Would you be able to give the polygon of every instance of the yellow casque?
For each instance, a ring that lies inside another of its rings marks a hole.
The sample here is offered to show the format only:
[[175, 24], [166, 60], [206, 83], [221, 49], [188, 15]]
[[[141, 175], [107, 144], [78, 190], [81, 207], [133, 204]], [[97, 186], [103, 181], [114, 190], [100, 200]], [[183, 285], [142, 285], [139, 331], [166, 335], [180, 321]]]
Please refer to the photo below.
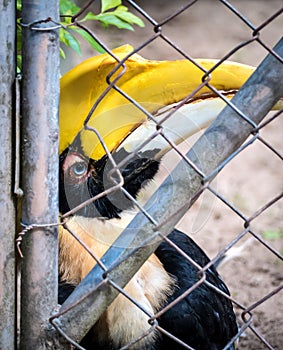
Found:
[[[75, 67], [63, 76], [61, 80], [60, 115], [60, 153], [68, 147], [79, 133], [85, 155], [94, 159], [99, 159], [106, 153], [94, 133], [83, 129], [84, 122], [93, 105], [108, 86], [106, 79], [111, 72], [110, 82], [123, 70], [122, 66], [113, 75], [112, 73], [119, 61], [130, 55], [125, 63], [125, 72], [116, 82], [116, 86], [151, 114], [163, 107], [179, 101], [185, 98], [201, 84], [204, 72], [188, 60], [165, 61], [147, 60], [137, 54], [129, 55], [134, 50], [129, 44], [113, 50], [114, 58], [108, 54], [104, 54], [90, 58]], [[92, 114], [87, 124], [98, 131], [110, 151], [118, 147], [121, 142], [135, 129], [147, 119], [146, 115], [135, 106], [119, 92], [112, 88], [100, 102]], [[228, 61], [223, 63], [212, 72], [210, 84], [221, 91], [238, 90], [253, 72], [254, 67]], [[207, 71], [214, 67], [218, 61], [211, 59], [197, 59], [196, 62]], [[203, 87], [195, 96], [201, 99], [204, 94], [211, 92], [207, 87]]]

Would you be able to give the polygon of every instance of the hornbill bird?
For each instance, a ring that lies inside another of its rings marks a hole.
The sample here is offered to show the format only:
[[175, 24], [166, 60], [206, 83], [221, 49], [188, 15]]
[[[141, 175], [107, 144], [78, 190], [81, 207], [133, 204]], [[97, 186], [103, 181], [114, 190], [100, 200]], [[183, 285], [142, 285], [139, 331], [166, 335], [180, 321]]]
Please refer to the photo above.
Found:
[[[118, 191], [112, 196], [98, 196], [108, 187], [107, 178], [109, 171], [109, 154], [105, 153], [105, 146], [112, 153], [117, 163], [130, 155], [156, 128], [155, 121], [147, 119], [145, 114], [123, 95], [121, 90], [150, 114], [165, 106], [173, 104], [185, 98], [200, 84], [203, 73], [215, 65], [215, 60], [197, 60], [203, 71], [187, 60], [171, 61], [149, 61], [136, 54], [130, 55], [131, 47], [125, 46], [114, 50], [112, 55], [106, 54], [88, 59], [67, 73], [61, 81], [60, 124], [60, 189], [59, 198], [60, 212], [64, 214], [89, 199], [98, 195], [96, 200], [79, 208], [66, 218], [68, 225], [94, 254], [100, 259], [134, 216], [131, 211], [132, 203]], [[203, 283], [157, 318], [159, 326], [194, 349], [203, 350], [223, 349], [238, 331], [231, 301]], [[126, 292], [152, 315], [174, 300], [198, 281], [198, 269], [187, 260], [167, 241], [163, 241], [125, 287]], [[118, 295], [80, 344], [87, 349], [116, 350], [139, 338], [149, 327], [147, 315], [122, 295]], [[205, 86], [193, 96], [200, 100], [185, 105], [162, 124], [167, 135], [173, 142], [178, 143], [212, 120], [224, 105], [221, 99], [212, 97], [209, 89]], [[63, 303], [73, 290], [96, 264], [94, 259], [69, 233], [64, 227], [59, 227], [59, 304]], [[168, 145], [161, 136], [157, 136], [120, 167], [124, 182], [123, 188], [136, 199], [148, 182], [152, 180], [158, 171], [162, 156], [169, 150]], [[213, 71], [211, 83], [215, 88], [227, 91], [239, 89], [252, 72], [254, 68], [234, 63], [226, 62]], [[184, 233], [174, 229], [167, 237], [200, 266], [206, 266], [210, 260], [199, 246]], [[133, 349], [184, 349], [183, 345], [161, 332], [155, 330], [128, 348]], [[206, 280], [229, 296], [229, 291], [213, 265], [206, 272]], [[95, 131], [99, 132], [104, 144], [99, 141]], [[126, 58], [124, 63], [117, 68], [117, 62]], [[235, 349], [232, 343], [228, 349]]]

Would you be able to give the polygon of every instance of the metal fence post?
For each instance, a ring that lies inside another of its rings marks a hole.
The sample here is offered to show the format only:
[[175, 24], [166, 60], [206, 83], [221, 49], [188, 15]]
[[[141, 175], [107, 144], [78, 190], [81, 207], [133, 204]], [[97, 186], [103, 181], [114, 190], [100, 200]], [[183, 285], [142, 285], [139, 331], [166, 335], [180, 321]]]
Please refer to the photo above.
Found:
[[15, 209], [12, 192], [13, 175], [12, 171], [13, 167], [12, 147], [13, 119], [14, 106], [13, 99], [13, 87], [15, 76], [15, 1], [11, 0], [7, 1], [1, 1], [0, 2], [0, 106], [0, 138], [1, 142], [0, 153], [0, 212], [1, 219], [0, 238], [0, 313], [1, 317], [0, 328], [0, 349], [13, 349], [15, 346], [15, 253], [14, 249], [15, 229]]
[[58, 203], [58, 113], [59, 91], [59, 39], [58, 26], [52, 21], [59, 22], [59, 0], [44, 1], [22, 0], [22, 7], [23, 45], [22, 58], [23, 62], [22, 95], [22, 116], [23, 120], [22, 143], [23, 156], [22, 167], [22, 186], [24, 191], [22, 217], [22, 223], [34, 226], [28, 231], [23, 241], [23, 258], [21, 300], [21, 349], [47, 349], [54, 348], [54, 339], [48, 331], [48, 320], [52, 311], [57, 305], [57, 260], [58, 256], [57, 239]]

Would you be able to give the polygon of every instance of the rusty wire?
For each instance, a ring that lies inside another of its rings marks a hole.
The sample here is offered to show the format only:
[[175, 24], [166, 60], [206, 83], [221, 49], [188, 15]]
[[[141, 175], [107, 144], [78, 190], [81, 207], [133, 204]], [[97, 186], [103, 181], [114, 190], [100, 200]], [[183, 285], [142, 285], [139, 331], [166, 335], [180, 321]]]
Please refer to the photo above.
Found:
[[[282, 192], [269, 201], [259, 209], [249, 216], [244, 213], [218, 190], [213, 187], [210, 183], [213, 178], [236, 157], [256, 142], [262, 143], [265, 147], [282, 161], [283, 157], [281, 153], [259, 133], [265, 126], [282, 115], [281, 110], [266, 121], [258, 125], [234, 106], [221, 92], [216, 90], [210, 83], [210, 76], [214, 69], [228, 59], [236, 52], [242, 48], [256, 42], [282, 62], [282, 58], [277, 55], [261, 38], [261, 31], [283, 12], [283, 8], [257, 26], [251, 22], [227, 0], [218, 0], [241, 20], [243, 26], [247, 26], [251, 32], [251, 36], [233, 48], [221, 58], [219, 62], [210, 71], [206, 71], [195, 62], [193, 58], [179, 47], [168, 37], [163, 34], [161, 29], [182, 13], [189, 10], [198, 0], [192, 1], [161, 21], [157, 21], [139, 5], [131, 0], [125, 1], [134, 8], [152, 27], [153, 35], [137, 47], [124, 60], [119, 60], [93, 32], [90, 28], [80, 22], [79, 18], [89, 7], [95, 1], [89, 1], [72, 19], [72, 24], [77, 26], [84, 30], [96, 40], [117, 62], [115, 69], [107, 77], [108, 87], [93, 105], [85, 119], [84, 124], [85, 129], [90, 130], [95, 133], [113, 165], [110, 175], [117, 183], [112, 187], [87, 201], [62, 216], [64, 220], [83, 207], [100, 198], [121, 189], [127, 197], [131, 200], [137, 209], [143, 213], [156, 228], [157, 235], [169, 244], [198, 269], [199, 281], [172, 303], [154, 314], [150, 314], [122, 288], [107, 276], [115, 266], [107, 268], [99, 258], [93, 255], [91, 251], [69, 227], [65, 222], [59, 223], [65, 227], [84, 247], [93, 258], [95, 263], [100, 265], [104, 273], [104, 279], [102, 283], [108, 283], [131, 302], [148, 315], [149, 321], [149, 331], [140, 338], [147, 336], [152, 330], [156, 329], [174, 339], [173, 335], [168, 333], [158, 325], [157, 318], [176, 304], [203, 283], [209, 284], [206, 280], [206, 271], [226, 254], [234, 246], [245, 237], [249, 235], [254, 237], [274, 255], [282, 261], [282, 255], [278, 252], [256, 232], [250, 226], [252, 221], [282, 198]], [[181, 149], [166, 138], [162, 131], [162, 123], [175, 112], [168, 113], [161, 122], [157, 122], [155, 116], [149, 113], [139, 104], [118, 87], [117, 83], [126, 70], [126, 60], [132, 55], [156, 40], [158, 37], [177, 52], [200, 68], [203, 72], [203, 83], [184, 100], [177, 105], [176, 110], [189, 100], [193, 99], [195, 95], [204, 85], [211, 89], [212, 93], [220, 97], [238, 113], [252, 128], [249, 140], [228, 158], [223, 161], [211, 174], [204, 174], [186, 155]], [[235, 238], [224, 246], [207, 266], [199, 266], [177, 246], [166, 237], [158, 233], [158, 228], [165, 224], [155, 220], [137, 200], [123, 189], [123, 178], [120, 170], [121, 166], [138, 153], [139, 149], [157, 135], [162, 135], [174, 151], [176, 151], [201, 178], [203, 185], [201, 191], [207, 190], [216, 198], [223, 202], [226, 207], [230, 208], [231, 212], [243, 221], [243, 230], [239, 233], [235, 233]], [[99, 133], [88, 125], [88, 121], [101, 101], [111, 89], [115, 89], [156, 124], [156, 133], [150, 138], [144, 141], [140, 148], [118, 163], [116, 163]], [[275, 288], [251, 305], [244, 306], [237, 300], [219, 290], [215, 290], [229, 299], [242, 310], [242, 322], [238, 334], [231, 340], [230, 345], [241, 336], [246, 329], [250, 329], [268, 349], [274, 349], [260, 333], [253, 324], [254, 315], [253, 311], [261, 304], [280, 292], [283, 285]], [[51, 317], [51, 322], [61, 334], [69, 340], [68, 336], [60, 328], [60, 324], [55, 321], [74, 306], [70, 305]], [[36, 225], [30, 224], [21, 232], [17, 241], [17, 245], [20, 255], [21, 251], [19, 247], [24, 235], [35, 227], [47, 227], [51, 225]], [[35, 25], [50, 22], [57, 26], [59, 25], [50, 18], [21, 25], [33, 30], [39, 30]], [[71, 341], [73, 345], [83, 349], [75, 341]], [[123, 350], [131, 346], [134, 342], [123, 347]], [[111, 78], [118, 70], [119, 72], [112, 81]], [[50, 30], [54, 28], [47, 27], [40, 30]], [[128, 258], [135, 251], [133, 250], [124, 259]], [[192, 348], [184, 344], [184, 348], [192, 349]], [[218, 289], [212, 285], [211, 289]], [[180, 340], [176, 339], [177, 342], [182, 343]], [[229, 343], [225, 348], [229, 349]], [[118, 175], [119, 181], [116, 181]], [[116, 264], [120, 264], [122, 260]]]

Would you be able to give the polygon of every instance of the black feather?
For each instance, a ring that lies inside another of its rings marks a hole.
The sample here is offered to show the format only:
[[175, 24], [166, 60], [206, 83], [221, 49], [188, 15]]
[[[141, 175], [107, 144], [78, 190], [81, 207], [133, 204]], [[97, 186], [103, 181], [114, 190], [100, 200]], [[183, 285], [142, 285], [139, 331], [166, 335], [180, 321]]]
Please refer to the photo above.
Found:
[[[222, 349], [231, 339], [237, 332], [237, 327], [235, 315], [230, 301], [203, 283], [202, 283], [187, 296], [161, 316], [158, 321], [160, 326], [195, 349], [200, 350]], [[162, 242], [155, 253], [164, 266], [166, 271], [176, 278], [178, 287], [167, 301], [169, 304], [195, 284], [199, 280], [198, 275], [198, 269], [176, 251], [176, 249], [166, 242]], [[168, 237], [198, 264], [203, 267], [208, 264], [210, 260], [198, 245], [190, 238], [180, 231], [174, 230]], [[229, 295], [229, 291], [213, 265], [206, 271], [206, 280], [225, 293]], [[175, 350], [182, 349], [185, 347], [177, 345], [175, 341], [165, 336], [161, 336], [158, 341], [158, 349], [169, 350]]]
[[64, 282], [61, 281], [61, 277], [59, 275], [58, 292], [58, 302], [60, 305], [64, 303], [64, 302], [69, 296], [72, 293], [76, 286], [73, 284], [68, 283]]

